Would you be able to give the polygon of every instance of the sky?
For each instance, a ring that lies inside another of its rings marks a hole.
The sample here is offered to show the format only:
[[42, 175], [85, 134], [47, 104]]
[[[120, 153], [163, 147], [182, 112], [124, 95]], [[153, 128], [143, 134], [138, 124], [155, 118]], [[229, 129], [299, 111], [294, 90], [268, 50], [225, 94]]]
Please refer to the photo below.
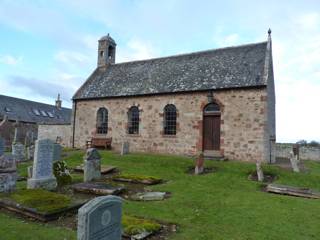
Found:
[[97, 40], [108, 33], [117, 41], [116, 62], [120, 62], [166, 56], [170, 55], [257, 42], [266, 41], [268, 27], [272, 29], [273, 60], [276, 92], [276, 114], [277, 142], [293, 142], [303, 139], [320, 141], [320, 0], [270, 0], [266, 1], [256, 0], [226, 0], [222, 1], [182, 0], [58, 0], [33, 0], [0, 0], [0, 94], [53, 104], [58, 93], [60, 93], [65, 107], [72, 107], [71, 97], [95, 68], [97, 63]]

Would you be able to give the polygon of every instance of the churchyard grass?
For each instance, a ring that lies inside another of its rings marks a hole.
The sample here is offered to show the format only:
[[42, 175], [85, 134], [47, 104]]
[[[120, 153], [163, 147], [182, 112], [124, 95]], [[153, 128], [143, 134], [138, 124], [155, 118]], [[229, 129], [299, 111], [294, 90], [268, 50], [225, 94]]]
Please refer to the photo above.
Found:
[[[146, 187], [155, 191], [165, 191], [173, 194], [170, 198], [163, 201], [145, 202], [125, 201], [123, 205], [123, 212], [127, 215], [147, 218], [169, 223], [174, 223], [178, 225], [177, 232], [170, 235], [170, 239], [174, 240], [197, 239], [283, 239], [318, 239], [320, 232], [318, 224], [320, 220], [320, 200], [315, 200], [272, 194], [261, 191], [261, 183], [248, 180], [248, 174], [255, 170], [255, 165], [251, 163], [205, 161], [205, 167], [215, 167], [216, 172], [198, 176], [187, 174], [187, 168], [193, 165], [193, 160], [188, 158], [172, 156], [140, 154], [132, 154], [121, 156], [108, 151], [101, 151], [102, 158], [102, 164], [117, 166], [122, 174], [147, 175], [163, 179], [166, 183]], [[5, 236], [5, 239], [76, 239], [76, 233], [69, 230], [31, 222], [0, 213], [0, 236]], [[293, 173], [274, 166], [263, 166], [264, 170], [277, 175], [276, 183], [305, 187], [320, 191], [320, 163], [312, 162], [305, 162], [309, 171], [305, 173]], [[65, 159], [70, 168], [77, 166], [83, 162], [84, 151], [70, 151]], [[27, 238], [28, 233], [33, 238]]]

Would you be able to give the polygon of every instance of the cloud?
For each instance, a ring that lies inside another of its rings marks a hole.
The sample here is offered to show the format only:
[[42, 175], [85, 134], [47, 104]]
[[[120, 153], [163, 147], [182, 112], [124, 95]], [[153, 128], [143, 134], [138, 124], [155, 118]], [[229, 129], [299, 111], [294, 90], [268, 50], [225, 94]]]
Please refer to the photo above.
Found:
[[15, 65], [22, 61], [24, 59], [21, 56], [17, 57], [15, 57], [11, 55], [0, 55], [0, 63], [3, 63], [9, 65]]
[[90, 60], [90, 58], [86, 55], [80, 52], [72, 51], [64, 50], [66, 51], [59, 51], [54, 55], [54, 59], [64, 64], [68, 64], [69, 65], [82, 67], [86, 65], [87, 65]]
[[149, 59], [155, 57], [159, 55], [159, 51], [157, 51], [149, 42], [139, 39], [136, 38], [129, 40], [126, 44], [124, 48], [117, 50], [117, 54], [116, 58], [117, 62], [124, 62], [128, 61], [137, 60]]
[[18, 89], [22, 89], [25, 91], [25, 95], [29, 95], [28, 99], [32, 99], [29, 97], [32, 96], [33, 97], [38, 96], [46, 98], [54, 98], [56, 97], [58, 93], [60, 93], [63, 99], [69, 102], [72, 96], [76, 89], [71, 85], [66, 83], [64, 80], [69, 79], [70, 81], [70, 76], [65, 77], [65, 79], [60, 79], [59, 83], [49, 82], [46, 80], [42, 80], [35, 78], [30, 78], [17, 75], [14, 75], [9, 77], [8, 82], [11, 85], [16, 86], [14, 87]]

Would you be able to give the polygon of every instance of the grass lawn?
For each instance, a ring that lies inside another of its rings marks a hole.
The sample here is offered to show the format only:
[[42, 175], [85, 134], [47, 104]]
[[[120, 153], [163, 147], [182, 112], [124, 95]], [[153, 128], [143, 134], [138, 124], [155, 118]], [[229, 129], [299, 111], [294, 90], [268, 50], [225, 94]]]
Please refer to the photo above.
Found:
[[[113, 165], [118, 167], [123, 174], [138, 174], [152, 176], [168, 180], [163, 184], [147, 187], [159, 191], [167, 191], [172, 193], [172, 197], [164, 201], [158, 202], [142, 202], [124, 201], [124, 213], [130, 215], [144, 217], [178, 224], [178, 231], [170, 236], [171, 240], [200, 239], [232, 239], [236, 240], [245, 239], [269, 239], [320, 239], [320, 200], [315, 200], [270, 194], [260, 191], [261, 187], [259, 183], [247, 180], [248, 173], [255, 169], [255, 164], [235, 162], [218, 162], [206, 161], [206, 166], [217, 168], [217, 172], [199, 176], [193, 176], [185, 173], [188, 167], [193, 165], [193, 161], [189, 158], [170, 156], [133, 154], [121, 156], [102, 150], [103, 164]], [[66, 229], [51, 227], [17, 219], [0, 213], [0, 239], [76, 239], [76, 233]], [[311, 171], [307, 173], [294, 173], [271, 166], [264, 166], [264, 169], [278, 176], [277, 183], [308, 187], [320, 191], [320, 163], [308, 162], [306, 164]], [[83, 152], [79, 151], [70, 153], [66, 160], [70, 168], [82, 163]]]

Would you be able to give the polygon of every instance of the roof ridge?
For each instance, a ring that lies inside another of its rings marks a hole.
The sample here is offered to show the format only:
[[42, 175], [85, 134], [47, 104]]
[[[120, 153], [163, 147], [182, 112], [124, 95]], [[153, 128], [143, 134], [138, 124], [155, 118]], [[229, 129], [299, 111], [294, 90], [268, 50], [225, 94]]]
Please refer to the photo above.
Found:
[[262, 44], [266, 44], [269, 42], [267, 41], [262, 41], [264, 42], [251, 43], [247, 44], [243, 44], [234, 46], [230, 46], [226, 47], [203, 50], [193, 52], [177, 54], [162, 57], [158, 57], [147, 59], [137, 60], [122, 62], [113, 64], [110, 66], [115, 66], [129, 64], [135, 63], [152, 61], [156, 60], [165, 59], [176, 58], [189, 56], [207, 53], [218, 51], [231, 49], [238, 48], [253, 46]]
[[[27, 99], [14, 97], [1, 94], [0, 93], [0, 97], [10, 98], [12, 99], [16, 99], [21, 101], [25, 101], [27, 102], [39, 104], [48, 106], [53, 107], [55, 107], [55, 105], [45, 103], [33, 101], [34, 100], [29, 100]], [[71, 108], [61, 107], [61, 109], [67, 110], [71, 110]]]

